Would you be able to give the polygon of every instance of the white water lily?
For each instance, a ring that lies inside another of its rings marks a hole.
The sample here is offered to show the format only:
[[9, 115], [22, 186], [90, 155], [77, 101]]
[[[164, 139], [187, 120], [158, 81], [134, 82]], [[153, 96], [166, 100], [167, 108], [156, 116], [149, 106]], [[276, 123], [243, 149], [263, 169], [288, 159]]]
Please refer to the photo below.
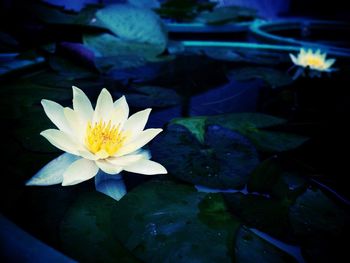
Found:
[[[101, 91], [94, 110], [89, 99], [82, 90], [73, 86], [73, 108], [63, 107], [54, 101], [42, 100], [45, 113], [58, 129], [48, 129], [41, 133], [49, 142], [66, 153], [48, 164], [38, 174], [28, 181], [26, 185], [45, 185], [61, 183], [63, 186], [74, 185], [92, 178], [101, 170], [107, 174], [114, 175], [124, 171], [148, 175], [161, 174], [166, 174], [167, 170], [160, 164], [150, 160], [150, 153], [142, 148], [163, 130], [161, 129], [144, 129], [148, 119], [151, 109], [147, 109], [138, 112], [129, 117], [129, 108], [124, 96], [114, 102], [110, 93], [105, 88]], [[52, 173], [52, 167], [60, 163], [60, 172]], [[55, 176], [51, 181], [46, 179], [51, 176]]]
[[333, 64], [334, 64], [336, 60], [334, 59], [326, 59], [327, 54], [325, 53], [321, 53], [320, 49], [317, 49], [314, 53], [312, 49], [305, 50], [307, 49], [302, 48], [297, 56], [290, 54], [289, 55], [293, 63], [298, 66], [305, 68], [308, 67], [312, 70], [314, 70], [324, 72], [330, 72], [334, 69], [331, 68]]

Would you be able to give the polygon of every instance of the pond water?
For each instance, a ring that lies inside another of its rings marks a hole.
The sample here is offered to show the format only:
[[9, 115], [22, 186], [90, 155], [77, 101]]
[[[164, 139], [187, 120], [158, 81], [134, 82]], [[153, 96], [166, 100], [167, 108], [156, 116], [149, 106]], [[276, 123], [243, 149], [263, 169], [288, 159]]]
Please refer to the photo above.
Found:
[[[163, 49], [161, 30], [154, 33], [155, 45], [147, 37], [143, 43], [121, 42], [111, 38], [105, 31], [96, 35], [95, 28], [72, 29], [46, 20], [50, 30], [67, 28], [67, 38], [57, 36], [43, 37], [44, 43], [26, 50], [2, 48], [0, 100], [1, 121], [2, 169], [1, 214], [29, 234], [73, 260], [81, 262], [334, 262], [346, 253], [344, 239], [349, 233], [349, 186], [347, 177], [349, 136], [350, 96], [350, 57], [336, 55], [335, 71], [314, 76], [312, 70], [306, 69], [303, 75], [297, 76], [298, 68], [293, 65], [288, 53], [297, 55], [300, 47], [230, 42], [170, 40]], [[115, 100], [125, 95], [131, 114], [147, 108], [153, 108], [145, 128], [163, 128], [163, 132], [146, 146], [154, 160], [166, 167], [168, 175], [145, 175], [127, 172], [121, 173], [127, 192], [119, 202], [95, 190], [94, 178], [73, 186], [25, 186], [26, 182], [48, 163], [63, 153], [40, 135], [41, 131], [55, 127], [46, 115], [40, 103], [42, 99], [52, 100], [66, 107], [72, 107], [72, 85], [82, 89], [94, 105], [102, 89], [106, 88]], [[24, 262], [25, 255], [15, 254], [19, 247], [7, 246], [7, 251], [0, 251], [8, 262]], [[25, 260], [36, 262], [50, 257], [47, 247], [40, 247], [35, 258]], [[34, 240], [22, 238], [27, 246], [19, 250], [30, 254], [36, 249]], [[1, 237], [2, 248], [11, 243], [10, 232]], [[69, 36], [80, 31], [79, 41], [73, 41]]]

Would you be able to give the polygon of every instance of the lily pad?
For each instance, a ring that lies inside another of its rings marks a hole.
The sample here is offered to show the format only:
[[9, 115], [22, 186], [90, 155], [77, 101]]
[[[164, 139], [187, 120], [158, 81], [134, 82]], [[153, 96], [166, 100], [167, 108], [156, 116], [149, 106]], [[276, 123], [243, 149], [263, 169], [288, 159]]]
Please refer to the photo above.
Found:
[[116, 206], [116, 201], [97, 192], [91, 192], [80, 195], [70, 207], [66, 213], [61, 223], [60, 230], [60, 235], [62, 242], [63, 252], [77, 260], [83, 262], [120, 262], [135, 263], [139, 261], [133, 257], [124, 246], [112, 237], [111, 232], [114, 227], [114, 223], [111, 218], [111, 214]]
[[47, 117], [44, 112], [44, 110], [40, 110], [42, 111], [32, 112], [25, 117], [21, 118], [15, 131], [14, 134], [17, 140], [21, 143], [23, 147], [30, 151], [50, 153], [53, 152], [60, 152], [62, 151], [55, 147], [51, 144], [44, 138], [39, 134], [44, 130], [55, 127], [52, 123]]
[[260, 150], [268, 152], [280, 152], [292, 150], [297, 148], [304, 144], [309, 138], [302, 136], [288, 133], [269, 131], [250, 129], [240, 132], [251, 140]]
[[176, 124], [181, 125], [187, 128], [196, 138], [200, 143], [204, 143], [205, 137], [204, 139], [205, 133], [206, 123], [207, 117], [193, 117], [189, 118], [181, 118], [173, 119], [171, 122], [171, 124]]
[[[130, 105], [134, 107], [141, 108], [161, 108], [173, 106], [177, 105], [181, 103], [181, 97], [173, 89], [169, 89], [160, 87], [152, 86], [142, 86], [140, 87], [134, 87], [130, 93], [125, 94], [127, 100]], [[118, 97], [122, 94], [118, 94], [117, 98]]]
[[303, 252], [306, 258], [313, 262], [329, 262], [341, 260], [347, 253], [343, 243], [350, 233], [348, 224], [349, 220], [349, 212], [340, 207], [326, 196], [319, 190], [313, 190], [309, 189], [301, 196], [297, 199], [295, 203], [290, 209], [290, 220], [293, 229], [300, 240]]
[[121, 39], [113, 35], [106, 33], [101, 34], [85, 35], [83, 40], [85, 45], [89, 48], [94, 51], [96, 57], [95, 62], [97, 68], [102, 69], [106, 69], [115, 68], [119, 69], [126, 68], [142, 66], [148, 62], [158, 61], [157, 60], [156, 56], [161, 52], [157, 46], [147, 43], [142, 43], [133, 41], [129, 41]]
[[284, 252], [273, 245], [267, 242], [245, 227], [241, 227], [238, 232], [236, 237], [235, 250], [236, 252], [235, 259], [237, 263], [254, 263], [258, 262], [261, 263], [278, 263], [293, 262], [297, 262], [294, 258]]
[[100, 10], [96, 14], [96, 18], [100, 21], [111, 31], [122, 40], [124, 41], [148, 44], [158, 48], [158, 54], [164, 51], [167, 45], [167, 34], [164, 26], [160, 18], [155, 13], [148, 9], [135, 7], [136, 6], [117, 4], [115, 5], [110, 5]]
[[194, 0], [168, 0], [162, 3], [160, 8], [156, 10], [158, 14], [162, 16], [162, 17], [175, 19], [180, 21], [184, 21], [191, 20], [198, 15], [199, 12], [205, 10], [211, 10], [216, 4], [217, 3], [206, 2], [202, 2]]
[[247, 139], [238, 133], [219, 126], [211, 126], [207, 127], [204, 137], [204, 143], [200, 143], [185, 127], [177, 125], [170, 125], [166, 131], [156, 138], [152, 145], [152, 153], [154, 158], [164, 165], [173, 176], [188, 182], [205, 186], [222, 189], [242, 188], [247, 183], [249, 175], [259, 162], [258, 156], [256, 150]]
[[233, 113], [231, 114], [226, 114], [222, 115], [212, 116], [208, 119], [208, 125], [213, 124], [222, 126], [229, 129], [237, 131], [241, 131], [249, 128], [254, 129], [265, 128], [280, 125], [286, 123], [286, 120], [276, 117], [260, 113]]
[[280, 160], [276, 157], [272, 157], [260, 163], [256, 168], [251, 175], [249, 179], [248, 186], [248, 190], [252, 192], [257, 192], [263, 194], [268, 194], [280, 200], [294, 200], [307, 188], [306, 179], [302, 175], [301, 171], [297, 171], [297, 164], [292, 164], [294, 169], [290, 169], [290, 167], [285, 167], [281, 164]]
[[208, 195], [198, 192], [192, 187], [167, 181], [154, 181], [142, 185], [136, 188], [119, 201], [113, 211], [113, 234], [135, 255], [140, 259], [146, 262], [204, 262], [233, 262], [233, 248], [234, 234], [240, 225], [226, 210], [225, 203], [220, 195]]
[[243, 81], [252, 79], [256, 78], [260, 78], [273, 88], [290, 85], [293, 81], [293, 80], [291, 76], [287, 74], [287, 72], [271, 68], [263, 67], [245, 67], [241, 68], [237, 68], [232, 70], [228, 73], [228, 77]]
[[256, 17], [256, 10], [250, 8], [237, 6], [227, 6], [223, 7], [220, 7], [208, 12], [208, 11], [202, 13], [198, 16], [196, 18], [197, 21], [202, 22], [208, 24], [224, 24], [226, 23], [233, 22], [250, 21]]
[[289, 203], [278, 200], [267, 198], [267, 197], [250, 194], [245, 195], [241, 193], [223, 193], [225, 199], [232, 213], [236, 216], [247, 226], [258, 229], [280, 239], [289, 241], [292, 240], [292, 232], [289, 220]]

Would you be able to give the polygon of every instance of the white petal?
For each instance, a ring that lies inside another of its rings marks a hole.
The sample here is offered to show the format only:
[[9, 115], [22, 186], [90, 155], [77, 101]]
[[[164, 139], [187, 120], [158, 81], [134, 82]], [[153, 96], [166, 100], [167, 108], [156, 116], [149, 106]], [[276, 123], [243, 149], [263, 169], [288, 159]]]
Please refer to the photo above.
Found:
[[114, 175], [110, 175], [100, 171], [96, 176], [95, 179], [95, 184], [96, 190], [100, 192], [109, 196], [118, 201], [126, 194], [126, 187], [124, 183], [123, 178], [119, 175], [118, 174]]
[[295, 65], [298, 65], [298, 61], [296, 57], [292, 54], [289, 54], [290, 57], [292, 61]]
[[102, 89], [102, 90], [97, 100], [97, 101], [93, 118], [93, 123], [98, 122], [102, 120], [106, 122], [108, 122], [111, 114], [112, 114], [114, 108], [113, 104], [113, 100], [111, 94], [106, 90], [108, 89]]
[[106, 160], [97, 160], [96, 163], [97, 166], [104, 172], [112, 175], [120, 173], [123, 169], [123, 167], [117, 166], [111, 163]]
[[163, 130], [161, 129], [148, 129], [139, 133], [139, 134], [135, 139], [124, 146], [119, 150], [115, 156], [120, 156], [128, 154], [133, 152], [141, 148], [154, 138], [157, 135]]
[[62, 131], [54, 129], [49, 129], [39, 133], [44, 137], [52, 144], [56, 147], [62, 150], [75, 155], [79, 155], [78, 154], [79, 145], [67, 134]]
[[85, 123], [92, 120], [93, 113], [93, 109], [90, 101], [83, 91], [77, 87], [73, 86], [73, 108], [74, 110]]
[[55, 124], [57, 128], [67, 133], [70, 133], [70, 129], [68, 124], [64, 115], [63, 107], [59, 104], [55, 102], [48, 100], [43, 99], [41, 102], [42, 105], [46, 114], [51, 121]]
[[98, 159], [98, 157], [89, 151], [85, 149], [82, 147], [78, 152], [80, 156], [86, 159], [93, 160], [94, 160], [94, 161]]
[[83, 143], [83, 137], [85, 134], [86, 130], [83, 124], [83, 122], [75, 111], [70, 108], [66, 107], [65, 109], [64, 107], [64, 114], [68, 124], [69, 124], [71, 130], [73, 135], [78, 139], [79, 143]]
[[127, 166], [138, 161], [142, 159], [146, 159], [147, 160], [151, 158], [149, 151], [143, 150], [141, 151], [135, 153], [137, 154], [131, 154], [118, 157], [114, 157], [108, 158], [108, 162], [116, 166], [121, 167]]
[[326, 60], [325, 64], [325, 68], [328, 69], [336, 62], [336, 59], [329, 59], [327, 60]]
[[27, 186], [44, 186], [58, 184], [62, 183], [63, 179], [63, 174], [70, 165], [79, 158], [78, 156], [66, 153], [65, 153], [51, 161], [42, 168], [29, 180], [26, 183]]
[[127, 131], [131, 134], [130, 135], [125, 142], [126, 143], [132, 140], [139, 135], [140, 132], [144, 129], [150, 114], [151, 110], [152, 109], [145, 109], [134, 114], [126, 121], [123, 127], [123, 131]]
[[137, 162], [125, 167], [124, 168], [125, 171], [142, 174], [148, 175], [163, 174], [167, 174], [167, 170], [160, 164], [156, 162], [149, 160], [142, 159]]
[[94, 162], [94, 161], [89, 160], [82, 158], [81, 158], [70, 165], [63, 175], [63, 179], [62, 186], [74, 185], [92, 178], [93, 177], [97, 174], [98, 170], [98, 168]]
[[119, 124], [122, 126], [123, 126], [129, 115], [129, 107], [125, 98], [125, 96], [122, 96], [121, 98], [114, 102], [114, 109], [113, 114], [111, 117], [113, 124]]

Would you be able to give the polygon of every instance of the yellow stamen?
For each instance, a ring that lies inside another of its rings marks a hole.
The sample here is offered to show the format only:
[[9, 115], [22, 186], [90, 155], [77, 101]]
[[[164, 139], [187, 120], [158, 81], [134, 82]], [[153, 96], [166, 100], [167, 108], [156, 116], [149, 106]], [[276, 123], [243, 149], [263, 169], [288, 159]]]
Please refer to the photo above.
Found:
[[97, 121], [93, 126], [90, 121], [87, 126], [86, 133], [85, 143], [88, 149], [94, 154], [102, 150], [108, 153], [109, 157], [110, 156], [114, 155], [121, 147], [126, 138], [126, 134], [120, 130], [120, 125], [112, 125], [110, 120], [107, 124], [101, 120], [98, 124]]

